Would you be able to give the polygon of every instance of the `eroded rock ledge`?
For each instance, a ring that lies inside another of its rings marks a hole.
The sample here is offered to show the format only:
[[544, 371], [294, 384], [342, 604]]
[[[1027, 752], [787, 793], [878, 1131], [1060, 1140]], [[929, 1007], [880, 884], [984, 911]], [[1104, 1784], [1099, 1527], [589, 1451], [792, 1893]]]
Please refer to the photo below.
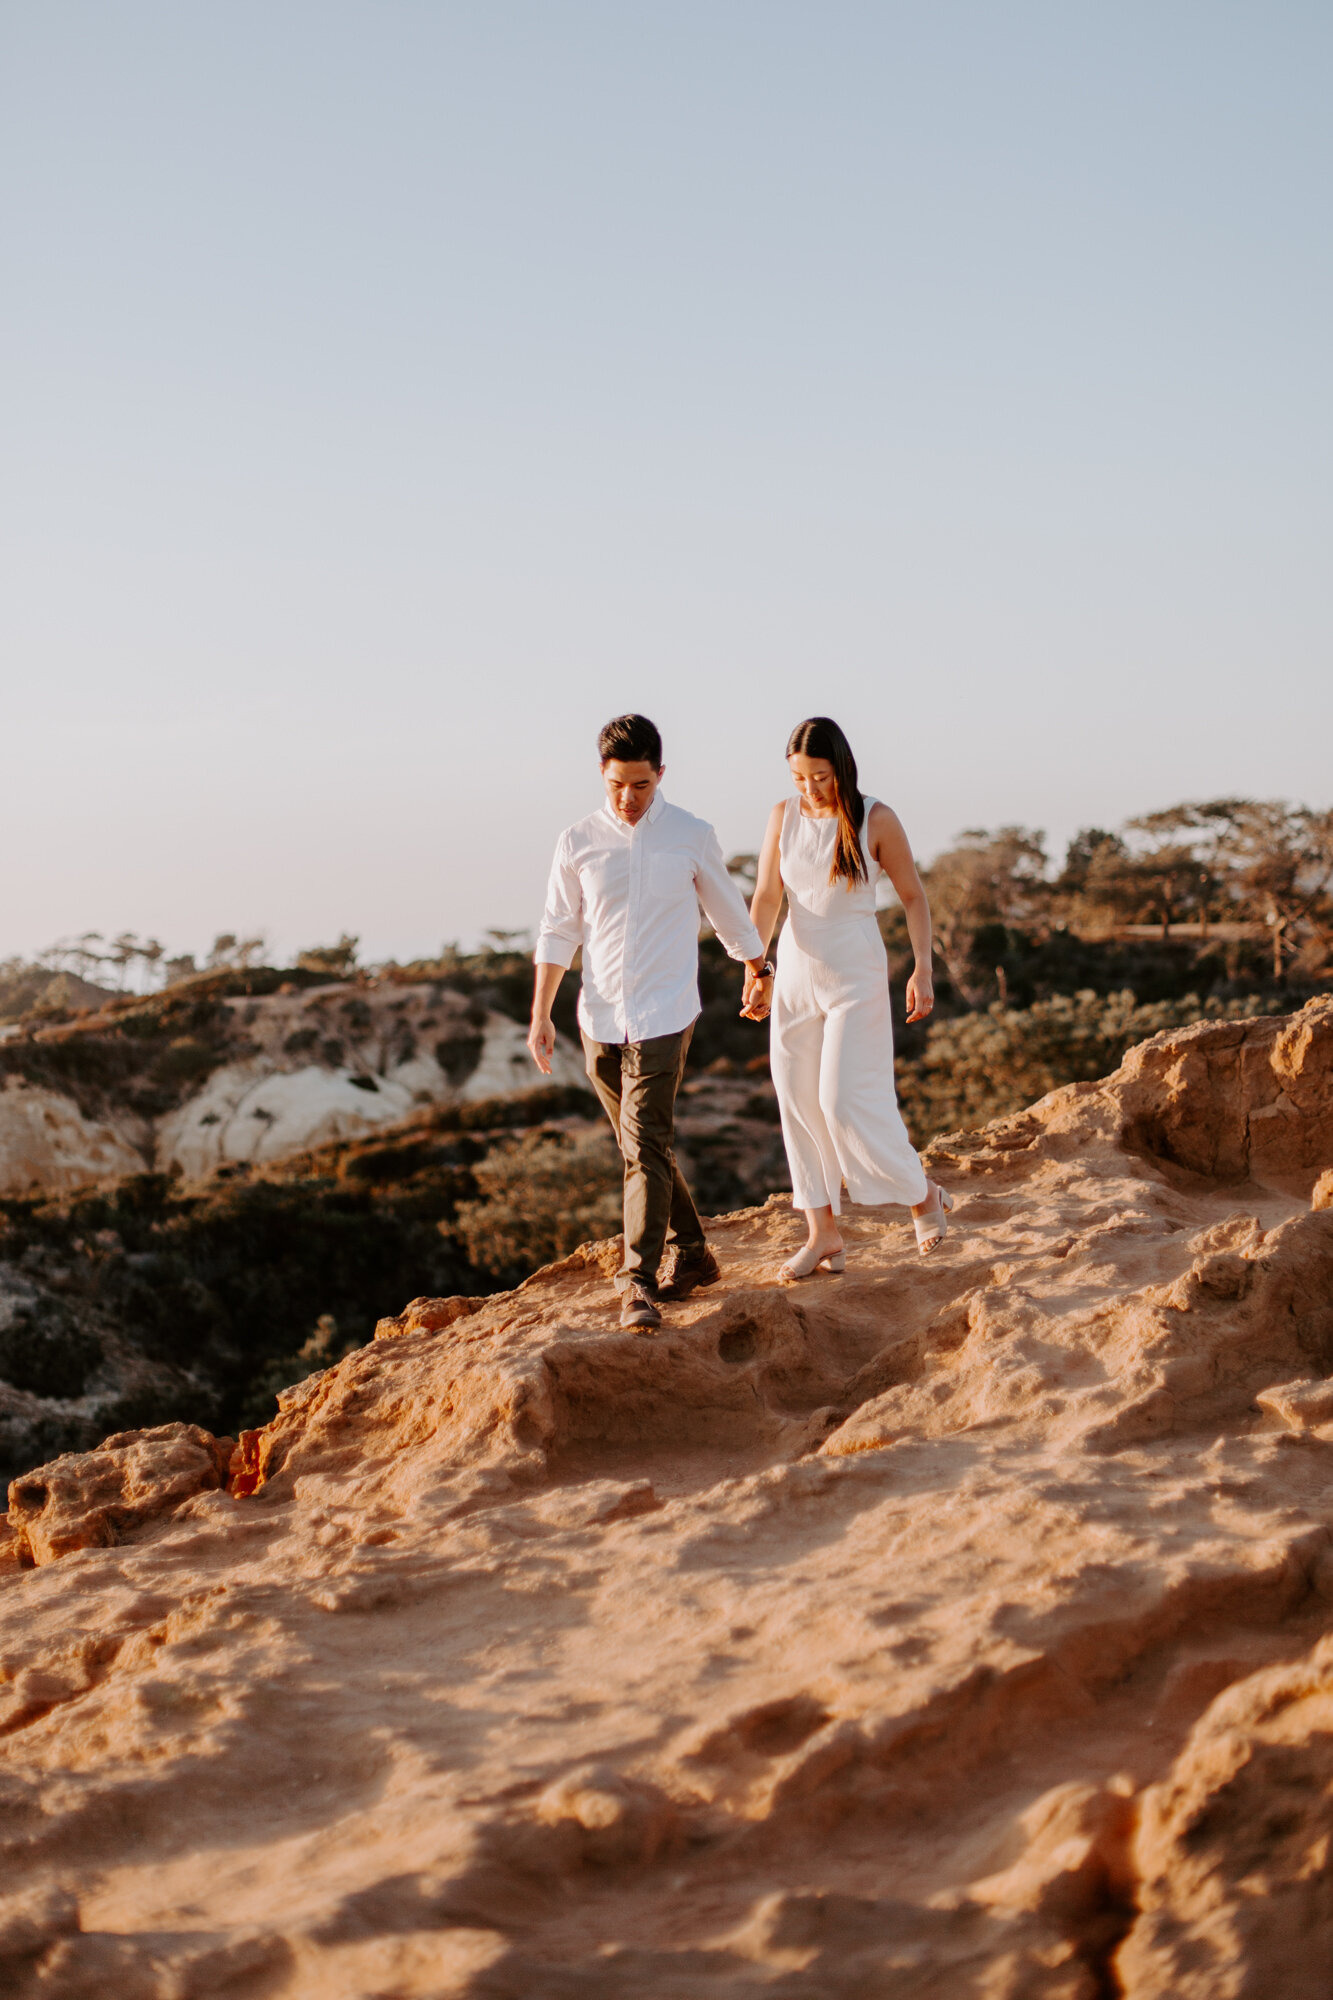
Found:
[[929, 1260], [915, 1256], [908, 1223], [853, 1211], [847, 1275], [779, 1289], [772, 1274], [797, 1230], [784, 1200], [716, 1222], [724, 1283], [676, 1308], [656, 1338], [620, 1332], [606, 1280], [616, 1245], [590, 1245], [505, 1296], [412, 1302], [370, 1346], [286, 1393], [277, 1420], [236, 1447], [185, 1426], [128, 1435], [15, 1483], [0, 1614], [5, 1879], [0, 1985], [25, 1996], [472, 1996], [492, 2000], [731, 1996], [1191, 2000], [1260, 1993], [1324, 2000], [1333, 1969], [1333, 1003], [1288, 1018], [1196, 1027], [1143, 1044], [1106, 1083], [1068, 1087], [1014, 1119], [936, 1143], [931, 1165], [959, 1196], [952, 1234]]

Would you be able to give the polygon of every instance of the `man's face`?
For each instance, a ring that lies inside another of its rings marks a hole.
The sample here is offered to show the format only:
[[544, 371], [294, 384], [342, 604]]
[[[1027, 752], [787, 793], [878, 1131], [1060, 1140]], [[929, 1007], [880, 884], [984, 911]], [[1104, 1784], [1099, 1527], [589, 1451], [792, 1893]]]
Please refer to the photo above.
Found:
[[651, 805], [663, 773], [646, 761], [624, 761], [610, 758], [602, 767], [604, 785], [612, 811], [623, 822], [632, 826], [642, 819]]

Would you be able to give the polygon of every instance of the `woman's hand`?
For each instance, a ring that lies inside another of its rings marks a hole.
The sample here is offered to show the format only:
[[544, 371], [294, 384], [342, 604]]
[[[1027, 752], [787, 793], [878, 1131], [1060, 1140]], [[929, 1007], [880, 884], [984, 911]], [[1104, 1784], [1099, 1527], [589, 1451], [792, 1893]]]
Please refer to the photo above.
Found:
[[[756, 888], [750, 907], [751, 919], [766, 951], [779, 915], [783, 894], [780, 866], [780, 836], [786, 802], [780, 802], [772, 808], [757, 865]], [[762, 957], [745, 961], [746, 972], [741, 1017], [758, 1022], [769, 1017], [772, 1001], [772, 980], [757, 977], [758, 967], [772, 962]]]
[[929, 969], [918, 965], [910, 977], [906, 988], [907, 1022], [912, 1023], [925, 1019], [933, 1012], [934, 1002], [933, 978]]
[[768, 1017], [771, 1009], [772, 978], [760, 978], [747, 970], [744, 985], [741, 1018], [760, 1021]]
[[878, 800], [871, 808], [868, 827], [870, 849], [890, 879], [900, 900], [916, 965], [906, 989], [908, 1023], [926, 1020], [933, 1010], [932, 931], [929, 904], [905, 832], [896, 814]]

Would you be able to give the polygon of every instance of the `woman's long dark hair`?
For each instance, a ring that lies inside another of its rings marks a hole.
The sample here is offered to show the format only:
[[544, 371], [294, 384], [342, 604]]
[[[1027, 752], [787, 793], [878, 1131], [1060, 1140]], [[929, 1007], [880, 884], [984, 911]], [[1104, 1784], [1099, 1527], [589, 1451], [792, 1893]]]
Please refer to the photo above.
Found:
[[841, 728], [828, 717], [810, 717], [798, 724], [789, 738], [786, 754], [789, 759], [794, 753], [827, 761], [834, 773], [837, 825], [836, 841], [829, 882], [844, 879], [849, 888], [868, 879], [861, 841], [861, 829], [866, 806], [858, 785], [857, 765], [849, 744]]

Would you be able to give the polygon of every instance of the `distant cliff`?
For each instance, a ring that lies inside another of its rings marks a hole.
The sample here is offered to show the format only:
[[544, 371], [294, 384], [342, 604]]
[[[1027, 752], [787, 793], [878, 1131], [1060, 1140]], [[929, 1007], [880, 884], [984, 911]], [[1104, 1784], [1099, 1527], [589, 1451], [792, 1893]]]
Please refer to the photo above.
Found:
[[[477, 997], [437, 981], [280, 982], [273, 991], [250, 996], [217, 990], [224, 982], [204, 978], [143, 1000], [114, 1001], [97, 1013], [52, 1026], [35, 1019], [0, 1042], [0, 1196], [66, 1190], [127, 1174], [154, 1171], [197, 1179], [230, 1162], [271, 1163], [311, 1147], [361, 1136], [400, 1121], [422, 1107], [500, 1098], [539, 1085], [520, 1023]], [[556, 1052], [554, 1082], [577, 1087], [585, 1082], [579, 1053], [565, 1042]]]

